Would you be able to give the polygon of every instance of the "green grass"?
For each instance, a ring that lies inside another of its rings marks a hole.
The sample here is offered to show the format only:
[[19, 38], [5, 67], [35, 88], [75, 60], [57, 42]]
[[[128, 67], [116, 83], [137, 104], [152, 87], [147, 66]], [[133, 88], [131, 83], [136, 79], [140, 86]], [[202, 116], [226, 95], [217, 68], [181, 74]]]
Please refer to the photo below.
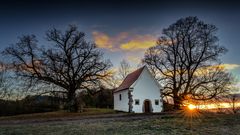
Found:
[[240, 133], [240, 115], [226, 114], [207, 114], [195, 116], [184, 116], [178, 114], [174, 115], [156, 115], [156, 117], [151, 117], [143, 119], [132, 120], [132, 119], [119, 120], [103, 121], [99, 120], [91, 121], [62, 121], [50, 123], [20, 124], [22, 125], [0, 125], [0, 135], [56, 135], [96, 135], [129, 135], [127, 134], [136, 135], [142, 135], [146, 134], [159, 135], [236, 135]]
[[85, 116], [92, 115], [109, 114], [115, 113], [115, 111], [111, 109], [94, 108], [85, 108], [82, 113], [72, 113], [65, 111], [48, 112], [44, 113], [40, 113], [26, 114], [11, 116], [6, 116], [0, 117], [0, 121], [3, 120], [19, 120], [36, 119], [43, 119], [56, 118], [73, 117]]

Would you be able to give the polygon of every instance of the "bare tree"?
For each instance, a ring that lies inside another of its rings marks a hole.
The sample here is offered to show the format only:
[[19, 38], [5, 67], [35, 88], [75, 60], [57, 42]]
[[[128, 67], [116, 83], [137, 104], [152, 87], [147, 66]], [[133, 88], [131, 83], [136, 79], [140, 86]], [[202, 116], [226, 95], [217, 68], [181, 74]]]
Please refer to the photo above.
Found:
[[106, 71], [111, 65], [110, 60], [103, 60], [103, 54], [97, 49], [95, 44], [91, 43], [85, 41], [85, 34], [78, 31], [76, 26], [70, 26], [64, 33], [54, 28], [49, 30], [46, 34], [48, 40], [50, 44], [46, 45], [46, 49], [38, 46], [38, 42], [35, 36], [33, 35], [22, 36], [19, 42], [5, 49], [4, 54], [9, 57], [8, 59], [9, 63], [8, 64], [13, 66], [17, 75], [26, 78], [30, 80], [28, 81], [33, 81], [53, 84], [62, 88], [61, 90], [54, 92], [64, 93], [67, 98], [67, 104], [69, 111], [78, 111], [78, 106], [76, 96], [77, 91], [86, 90], [90, 90], [97, 83], [103, 78], [108, 75]]
[[164, 85], [163, 95], [173, 97], [174, 103], [174, 108], [178, 109], [182, 103], [182, 101], [190, 98], [194, 100], [207, 100], [212, 98], [229, 90], [228, 87], [231, 83], [231, 77], [229, 73], [220, 65], [220, 61], [219, 57], [228, 50], [224, 47], [219, 45], [218, 41], [218, 37], [216, 35], [217, 28], [213, 25], [209, 24], [205, 24], [202, 20], [201, 22], [197, 17], [187, 17], [179, 20], [175, 23], [171, 25], [167, 28], [163, 30], [163, 36], [158, 39], [157, 45], [148, 49], [146, 53], [143, 61], [150, 66], [152, 66], [158, 70], [161, 76], [161, 81]]
[[9, 84], [7, 80], [6, 71], [6, 65], [5, 67], [4, 63], [0, 62], [0, 99], [6, 98], [8, 96], [9, 92]]
[[127, 62], [124, 58], [120, 63], [119, 72], [119, 76], [121, 80], [125, 79], [125, 78], [131, 71], [131, 67], [129, 63], [128, 64], [128, 60]]
[[227, 103], [229, 103], [231, 110], [234, 114], [238, 113], [240, 109], [240, 94], [230, 94], [226, 97], [227, 99], [226, 98]]
[[108, 88], [112, 89], [116, 89], [119, 85], [121, 82], [121, 78], [120, 80], [116, 72], [118, 71], [114, 72], [111, 72], [108, 77], [104, 78], [103, 83], [102, 81], [102, 85]]
[[112, 89], [116, 89], [126, 77], [132, 70], [132, 68], [128, 61], [124, 59], [120, 61], [120, 65], [119, 65], [118, 69], [116, 69], [114, 68], [109, 70], [109, 76], [105, 78], [104, 79], [102, 83], [102, 85], [103, 85], [108, 88]]
[[120, 65], [119, 65], [118, 69], [114, 69], [114, 68], [109, 70], [109, 76], [103, 79], [105, 80], [102, 82], [102, 86], [103, 85], [108, 88], [113, 89], [117, 88], [126, 77], [131, 71], [131, 67], [132, 68], [127, 60], [124, 59], [120, 61]]

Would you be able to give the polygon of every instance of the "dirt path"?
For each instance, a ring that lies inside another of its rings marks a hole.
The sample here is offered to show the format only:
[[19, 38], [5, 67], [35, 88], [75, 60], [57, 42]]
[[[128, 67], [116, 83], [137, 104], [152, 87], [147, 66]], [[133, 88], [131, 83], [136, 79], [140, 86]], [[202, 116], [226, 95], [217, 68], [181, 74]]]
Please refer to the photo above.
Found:
[[164, 114], [134, 114], [122, 113], [118, 113], [116, 114], [106, 114], [100, 115], [84, 116], [66, 117], [61, 118], [39, 119], [18, 120], [0, 120], [0, 125], [10, 125], [29, 124], [39, 124], [50, 123], [69, 122], [75, 122], [88, 123], [99, 122], [118, 121], [128, 121], [137, 120], [148, 119], [153, 118], [160, 117]]

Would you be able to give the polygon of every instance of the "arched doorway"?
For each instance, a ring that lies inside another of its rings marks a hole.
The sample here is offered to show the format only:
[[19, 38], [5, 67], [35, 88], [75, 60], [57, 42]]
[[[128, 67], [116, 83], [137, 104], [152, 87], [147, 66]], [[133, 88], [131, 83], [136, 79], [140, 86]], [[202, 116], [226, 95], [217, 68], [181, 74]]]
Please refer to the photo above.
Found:
[[144, 113], [148, 113], [152, 112], [152, 110], [151, 101], [149, 100], [145, 100], [143, 106], [143, 111]]

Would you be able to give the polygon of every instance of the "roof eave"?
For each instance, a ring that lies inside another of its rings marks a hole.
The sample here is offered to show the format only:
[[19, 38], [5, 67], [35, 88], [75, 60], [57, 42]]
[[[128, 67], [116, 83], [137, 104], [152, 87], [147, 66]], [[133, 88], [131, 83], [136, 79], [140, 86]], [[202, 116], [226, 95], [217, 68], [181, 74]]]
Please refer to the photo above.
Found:
[[122, 89], [114, 91], [113, 93], [115, 93], [126, 90], [129, 90], [131, 88], [124, 88], [126, 89]]

